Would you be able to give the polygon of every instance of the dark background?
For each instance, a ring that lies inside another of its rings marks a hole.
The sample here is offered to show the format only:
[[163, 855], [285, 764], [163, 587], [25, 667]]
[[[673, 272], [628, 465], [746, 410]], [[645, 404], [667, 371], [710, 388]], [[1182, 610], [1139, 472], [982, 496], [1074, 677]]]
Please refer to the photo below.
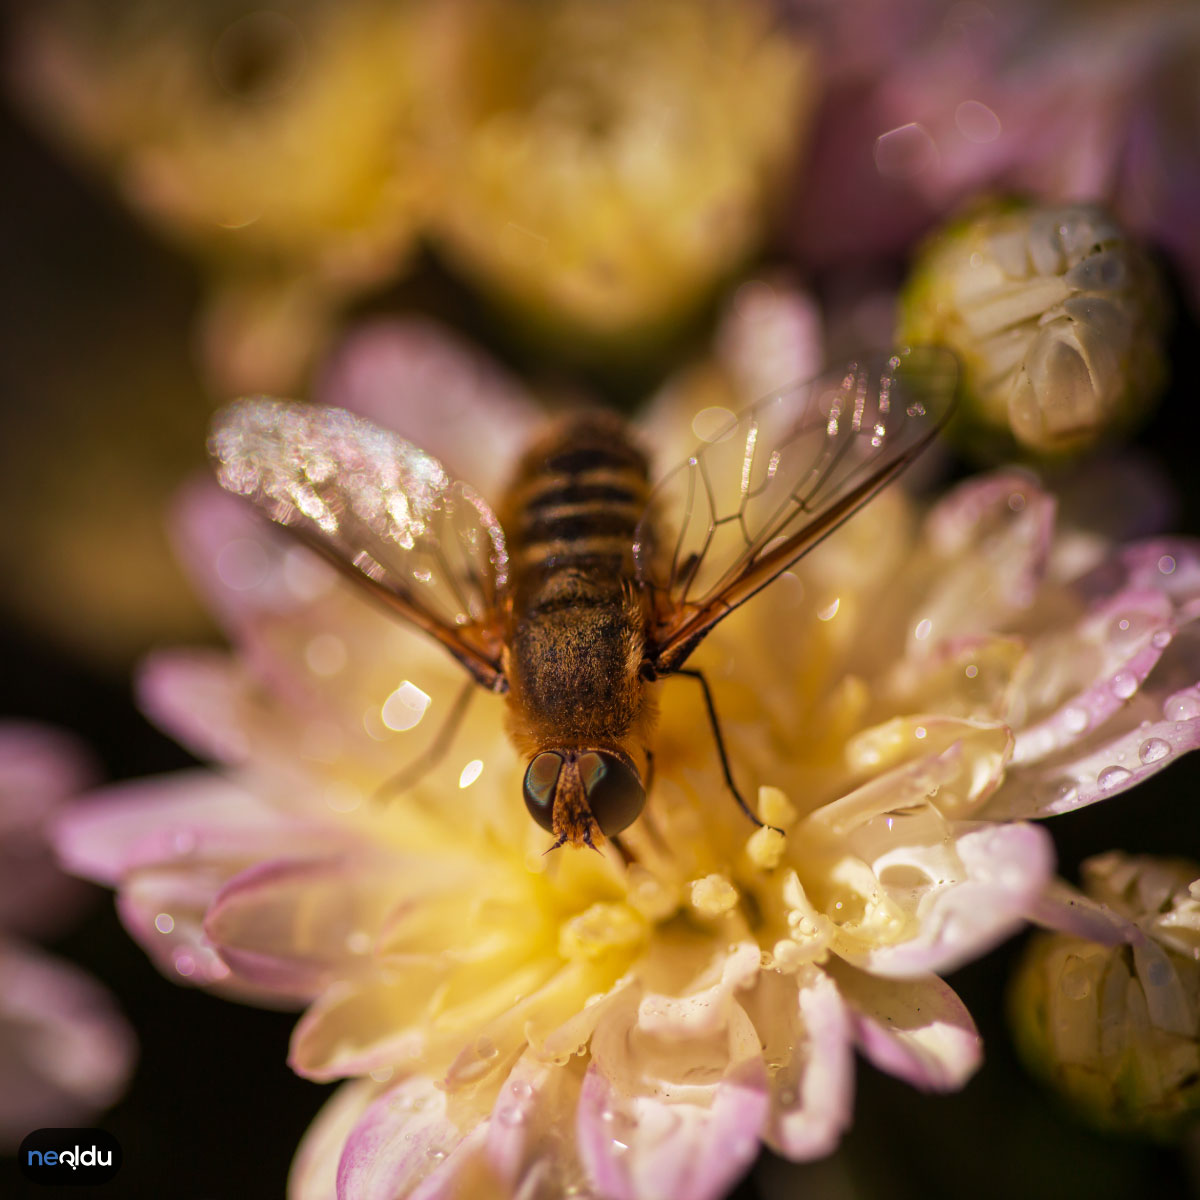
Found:
[[[150, 479], [143, 517], [151, 527], [174, 482], [200, 462], [207, 403], [192, 362], [189, 330], [201, 290], [193, 267], [139, 226], [99, 182], [61, 163], [6, 106], [0, 116], [0, 405], [1, 525], [0, 715], [40, 719], [78, 732], [99, 758], [105, 779], [119, 780], [186, 766], [191, 758], [145, 722], [132, 703], [127, 670], [136, 633], [99, 645], [86, 581], [74, 588], [37, 516], [68, 494], [70, 504], [83, 503], [71, 483], [71, 455], [95, 436], [112, 440], [110, 487], [119, 491], [140, 470]], [[85, 919], [49, 948], [87, 967], [117, 995], [141, 1039], [141, 1063], [125, 1100], [97, 1122], [119, 1138], [126, 1162], [116, 1181], [97, 1191], [39, 1188], [19, 1177], [12, 1159], [0, 1161], [0, 1196], [95, 1194], [139, 1200], [282, 1196], [289, 1162], [299, 1138], [330, 1090], [293, 1077], [283, 1061], [293, 1017], [226, 1002], [165, 981], [119, 926], [109, 896], [100, 893]], [[908, 1198], [1086, 1197], [1091, 1200], [1200, 1195], [1200, 1140], [1193, 1139], [1191, 1158], [1175, 1149], [1091, 1134], [1064, 1116], [1015, 1063], [1005, 1028], [1002, 995], [1020, 940], [950, 977], [984, 1034], [988, 1062], [961, 1094], [929, 1098], [860, 1064], [855, 1123], [834, 1160], [800, 1167], [765, 1159], [738, 1197]], [[1138, 789], [1052, 823], [1063, 874], [1074, 878], [1081, 859], [1105, 849], [1200, 856], [1200, 824], [1194, 816], [1200, 761], [1186, 758]], [[1195, 467], [1196, 326], [1182, 315], [1174, 331], [1172, 393], [1139, 439], [1181, 491], [1175, 529], [1200, 531], [1200, 488]], [[520, 370], [535, 362], [486, 309], [427, 255], [407, 282], [361, 307], [393, 310], [415, 307], [441, 314]], [[672, 364], [673, 347], [621, 376], [594, 370], [573, 377], [629, 409]], [[148, 624], [162, 638], [213, 636], [164, 561], [175, 611]], [[703, 339], [704, 320], [689, 335]]]

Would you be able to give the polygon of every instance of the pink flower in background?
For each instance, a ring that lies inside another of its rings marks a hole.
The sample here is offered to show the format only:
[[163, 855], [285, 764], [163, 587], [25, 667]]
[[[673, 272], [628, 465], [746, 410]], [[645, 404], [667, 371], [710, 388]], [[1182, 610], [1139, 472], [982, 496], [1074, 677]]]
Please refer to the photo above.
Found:
[[[181, 550], [232, 638], [234, 651], [164, 651], [146, 665], [139, 688], [148, 714], [217, 768], [140, 781], [85, 798], [59, 824], [58, 851], [74, 871], [117, 888], [122, 919], [167, 975], [245, 998], [305, 1007], [292, 1039], [290, 1064], [309, 1078], [346, 1080], [302, 1142], [289, 1183], [292, 1200], [477, 1195], [704, 1198], [724, 1195], [765, 1144], [795, 1161], [828, 1154], [851, 1119], [854, 1052], [924, 1090], [959, 1088], [980, 1062], [979, 1036], [961, 1002], [938, 976], [995, 945], [1036, 909], [1053, 870], [1050, 837], [1028, 821], [1121, 793], [1200, 740], [1200, 656], [1192, 623], [1200, 608], [1200, 546], [1177, 539], [1113, 548], [1101, 534], [1055, 529], [1055, 501], [1027, 476], [1005, 473], [968, 481], [921, 518], [899, 488], [887, 491], [791, 574], [719, 626], [696, 655], [713, 681], [736, 771], [759, 784], [758, 809], [776, 830], [752, 828], [726, 795], [695, 688], [665, 685], [654, 785], [645, 816], [621, 836], [629, 855], [555, 852], [520, 803], [522, 763], [505, 737], [503, 704], [481, 693], [445, 759], [410, 791], [379, 804], [378, 787], [427, 748], [456, 697], [462, 676], [441, 651], [379, 613], [232, 499], [203, 484], [185, 495], [177, 523]], [[356, 334], [327, 373], [322, 396], [398, 428], [491, 495], [537, 412], [496, 370], [427, 324], [390, 323]], [[691, 448], [693, 416], [752, 399], [755, 336], [814, 326], [804, 300], [783, 290], [746, 293], [719, 341], [724, 357], [675, 380], [641, 425], [667, 467]]]
[[[1021, 191], [1048, 202], [1102, 202], [1128, 229], [1170, 253], [1195, 290], [1200, 287], [1200, 241], [1192, 219], [1200, 189], [1197, 82], [1200, 59], [1200, 12], [1187, 3], [1117, 4], [963, 4], [913, 0], [893, 6], [889, 24], [871, 3], [830, 6], [797, 0], [796, 8], [825, 30], [832, 79], [794, 220], [795, 240], [805, 260], [823, 265], [906, 252], [913, 239], [980, 190]], [[895, 37], [849, 37], [847, 30], [893, 28]]]
[[81, 970], [11, 935], [49, 935], [62, 930], [79, 911], [86, 890], [57, 867], [45, 832], [57, 808], [90, 780], [92, 771], [79, 745], [64, 733], [32, 723], [0, 723], [0, 1147], [15, 1148], [26, 1134], [40, 1127], [77, 1124], [112, 1104], [126, 1087], [135, 1051], [133, 1035], [105, 990]]

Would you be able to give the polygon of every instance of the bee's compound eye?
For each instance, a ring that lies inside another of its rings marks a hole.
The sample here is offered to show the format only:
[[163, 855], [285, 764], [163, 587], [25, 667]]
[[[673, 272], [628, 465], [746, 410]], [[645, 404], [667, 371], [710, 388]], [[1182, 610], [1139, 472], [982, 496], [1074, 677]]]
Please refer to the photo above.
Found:
[[578, 766], [588, 805], [602, 832], [607, 836], [613, 836], [628, 827], [641, 813], [646, 799], [644, 787], [636, 772], [614, 755], [603, 751], [583, 753], [579, 758]]
[[523, 786], [525, 804], [532, 817], [543, 828], [549, 832], [553, 829], [552, 820], [553, 804], [563, 760], [559, 754], [550, 751], [537, 754], [528, 765]]

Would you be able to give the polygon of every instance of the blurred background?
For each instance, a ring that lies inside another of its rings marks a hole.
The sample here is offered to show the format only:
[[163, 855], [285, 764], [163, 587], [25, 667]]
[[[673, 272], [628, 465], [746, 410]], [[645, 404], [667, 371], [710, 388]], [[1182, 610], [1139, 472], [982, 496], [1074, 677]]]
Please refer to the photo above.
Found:
[[[0, 714], [74, 731], [110, 782], [184, 766], [193, 760], [140, 716], [129, 685], [134, 665], [151, 647], [219, 639], [172, 555], [164, 525], [173, 494], [205, 465], [204, 435], [212, 408], [245, 391], [311, 396], [344, 333], [380, 316], [424, 315], [483, 349], [538, 397], [589, 396], [633, 414], [680, 367], [706, 357], [730, 315], [764, 296], [804, 296], [828, 358], [893, 336], [897, 293], [924, 238], [981, 194], [1103, 203], [1153, 265], [1157, 381], [1120, 398], [1120, 417], [1081, 447], [1015, 445], [1009, 431], [961, 438], [951, 473], [1016, 453], [1061, 479], [1082, 471], [1128, 489], [1129, 535], [1156, 519], [1181, 532], [1200, 532], [1194, 411], [1200, 270], [1200, 27], [1193, 3], [940, 3], [933, 0], [612, 0], [457, 0], [441, 3], [204, 0], [182, 5], [116, 0], [20, 4], [4, 7], [0, 299]], [[1200, 1137], [1164, 1144], [1091, 1132], [1068, 1115], [1016, 1064], [1004, 1018], [1004, 988], [1020, 944], [1011, 944], [951, 977], [985, 1035], [987, 1064], [961, 1095], [925, 1098], [860, 1063], [856, 1123], [833, 1159], [800, 1167], [765, 1157], [737, 1196], [830, 1198], [1200, 1195]], [[120, 928], [109, 896], [98, 893], [76, 924], [42, 944], [84, 967], [114, 993], [140, 1039], [140, 1063], [124, 1098], [97, 1122], [117, 1135], [127, 1158], [112, 1195], [193, 1198], [280, 1194], [294, 1147], [329, 1090], [293, 1077], [283, 1062], [293, 1015], [254, 1010], [168, 983]], [[1200, 765], [1188, 758], [1140, 788], [1052, 824], [1064, 876], [1103, 849], [1200, 857]], [[1105, 436], [1120, 434], [1130, 477], [1106, 459]], [[24, 1195], [11, 1158], [0, 1167], [0, 1195]]]

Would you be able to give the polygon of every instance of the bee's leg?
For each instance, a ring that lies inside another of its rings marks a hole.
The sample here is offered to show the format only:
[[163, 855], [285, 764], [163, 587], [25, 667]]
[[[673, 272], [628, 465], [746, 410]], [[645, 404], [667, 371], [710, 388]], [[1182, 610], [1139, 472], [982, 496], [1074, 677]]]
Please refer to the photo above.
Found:
[[701, 686], [725, 781], [730, 791], [742, 810], [756, 826], [763, 827], [764, 824], [747, 804], [737, 787], [734, 781], [710, 687], [703, 673], [695, 669], [678, 669], [674, 674], [695, 679]]
[[383, 800], [399, 794], [414, 786], [430, 771], [438, 765], [451, 746], [478, 686], [474, 679], [468, 679], [462, 687], [436, 736], [428, 749], [397, 773], [386, 780], [374, 791], [373, 800]]

